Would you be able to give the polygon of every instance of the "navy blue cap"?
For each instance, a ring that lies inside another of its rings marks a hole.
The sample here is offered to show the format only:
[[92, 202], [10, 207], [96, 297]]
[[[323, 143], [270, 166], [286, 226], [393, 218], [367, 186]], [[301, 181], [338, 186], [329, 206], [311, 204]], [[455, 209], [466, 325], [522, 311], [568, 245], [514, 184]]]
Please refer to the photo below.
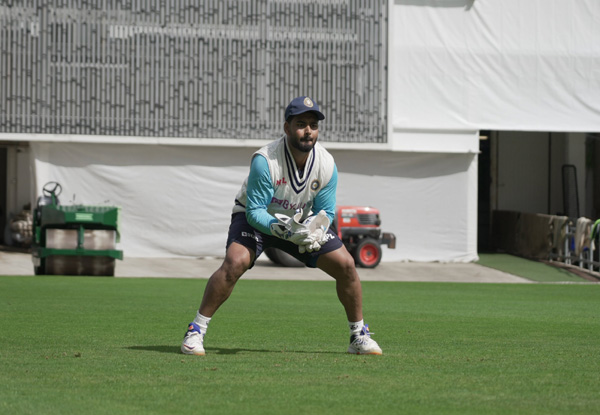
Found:
[[301, 97], [294, 98], [287, 107], [285, 111], [285, 119], [286, 121], [292, 116], [298, 115], [307, 112], [314, 112], [317, 116], [318, 120], [324, 120], [325, 117], [320, 111], [318, 104], [309, 97], [305, 96], [299, 96]]

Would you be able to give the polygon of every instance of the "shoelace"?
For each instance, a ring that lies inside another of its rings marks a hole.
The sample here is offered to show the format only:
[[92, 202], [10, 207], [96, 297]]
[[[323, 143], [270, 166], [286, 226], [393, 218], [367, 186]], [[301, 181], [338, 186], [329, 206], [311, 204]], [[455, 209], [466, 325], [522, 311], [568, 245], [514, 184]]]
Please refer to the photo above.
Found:
[[367, 324], [365, 324], [361, 330], [359, 334], [355, 335], [352, 341], [353, 344], [367, 344], [372, 341], [371, 340], [371, 334], [375, 333], [371, 333]]
[[188, 337], [195, 334], [201, 335], [201, 331], [199, 327], [195, 326], [194, 324], [190, 324], [188, 328], [188, 330], [185, 335], [185, 337]]
[[371, 333], [369, 329], [368, 324], [365, 324], [361, 330], [360, 335], [363, 336], [365, 335], [370, 337], [372, 334], [376, 334], [375, 333]]

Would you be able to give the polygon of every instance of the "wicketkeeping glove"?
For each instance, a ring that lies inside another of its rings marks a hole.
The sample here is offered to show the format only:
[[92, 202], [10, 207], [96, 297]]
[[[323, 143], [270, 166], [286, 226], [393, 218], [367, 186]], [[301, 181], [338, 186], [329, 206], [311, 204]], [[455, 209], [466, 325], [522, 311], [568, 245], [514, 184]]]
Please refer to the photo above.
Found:
[[321, 210], [317, 215], [310, 216], [302, 222], [310, 231], [309, 237], [310, 243], [299, 246], [299, 253], [318, 251], [327, 240], [327, 231], [330, 225], [330, 220], [325, 211]]
[[302, 215], [301, 211], [295, 214], [293, 218], [283, 214], [276, 213], [275, 216], [278, 220], [278, 222], [271, 224], [270, 229], [273, 235], [301, 246], [312, 243], [309, 237], [310, 233], [309, 227], [299, 222]]

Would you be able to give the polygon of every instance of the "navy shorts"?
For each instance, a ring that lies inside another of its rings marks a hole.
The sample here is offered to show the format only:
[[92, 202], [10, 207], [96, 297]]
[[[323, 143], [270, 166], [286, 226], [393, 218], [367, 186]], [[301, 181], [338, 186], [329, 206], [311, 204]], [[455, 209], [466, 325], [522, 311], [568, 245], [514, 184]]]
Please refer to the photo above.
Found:
[[232, 213], [231, 222], [228, 235], [227, 244], [227, 249], [232, 242], [236, 242], [246, 247], [255, 253], [255, 259], [259, 257], [266, 248], [274, 247], [286, 252], [305, 264], [307, 267], [316, 268], [316, 264], [320, 255], [337, 250], [344, 245], [336, 233], [330, 229], [327, 232], [328, 238], [327, 242], [323, 244], [320, 250], [311, 252], [299, 253], [298, 246], [292, 242], [286, 241], [272, 235], [267, 235], [252, 227], [248, 222], [244, 212]]

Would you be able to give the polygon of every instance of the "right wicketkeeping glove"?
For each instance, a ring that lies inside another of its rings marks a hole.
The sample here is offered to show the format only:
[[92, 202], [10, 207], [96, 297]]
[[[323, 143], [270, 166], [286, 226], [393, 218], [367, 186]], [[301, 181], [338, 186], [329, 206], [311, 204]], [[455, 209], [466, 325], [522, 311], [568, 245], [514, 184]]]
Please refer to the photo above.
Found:
[[310, 231], [309, 235], [310, 243], [299, 246], [299, 253], [318, 251], [327, 240], [327, 234], [330, 224], [330, 220], [325, 211], [321, 210], [317, 215], [310, 216], [301, 223], [306, 225]]

